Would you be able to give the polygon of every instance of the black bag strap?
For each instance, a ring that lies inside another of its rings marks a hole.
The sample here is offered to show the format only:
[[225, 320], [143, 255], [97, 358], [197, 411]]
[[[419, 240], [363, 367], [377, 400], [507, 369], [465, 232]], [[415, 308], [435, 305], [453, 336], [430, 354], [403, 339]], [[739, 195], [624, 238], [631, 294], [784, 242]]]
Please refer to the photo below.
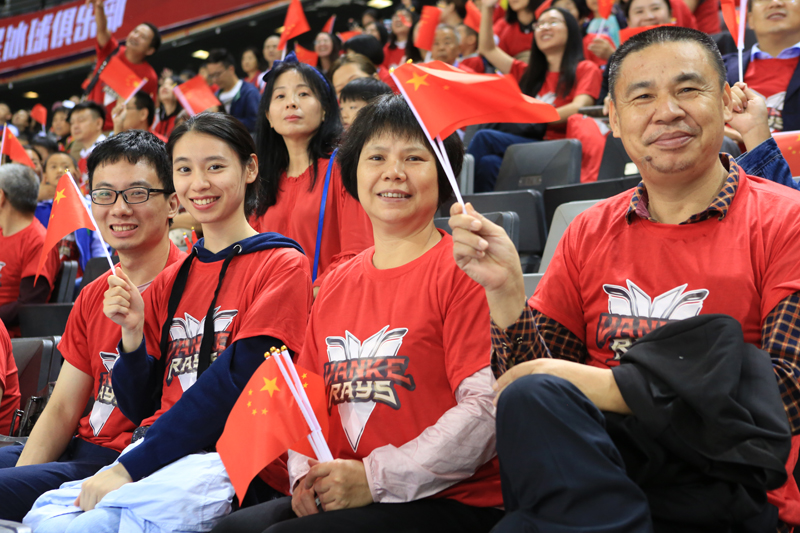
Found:
[[199, 354], [197, 373], [198, 378], [211, 365], [211, 353], [215, 336], [214, 323], [214, 318], [216, 303], [227, 270], [232, 260], [242, 249], [240, 245], [236, 243], [228, 254], [223, 263], [212, 301], [206, 315], [204, 326], [204, 331]]
[[121, 45], [118, 45], [104, 60], [99, 66], [93, 76], [86, 88], [84, 94], [84, 96], [88, 97], [98, 82], [100, 75], [106, 67], [108, 63], [120, 50]]

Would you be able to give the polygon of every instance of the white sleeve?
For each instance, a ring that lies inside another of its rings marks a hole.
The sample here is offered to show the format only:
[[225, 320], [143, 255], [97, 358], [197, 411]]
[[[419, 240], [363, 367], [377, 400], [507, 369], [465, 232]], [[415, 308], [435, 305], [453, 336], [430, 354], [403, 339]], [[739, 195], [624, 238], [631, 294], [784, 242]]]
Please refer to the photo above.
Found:
[[310, 469], [308, 462], [310, 458], [299, 453], [289, 450], [288, 453], [287, 467], [289, 475], [289, 481], [290, 493], [293, 493], [293, 490], [298, 479], [304, 477]]
[[363, 461], [374, 502], [391, 503], [408, 502], [428, 497], [472, 476], [476, 470], [495, 456], [495, 411], [492, 401], [495, 394], [492, 388], [494, 380], [490, 367], [486, 367], [463, 380], [456, 391], [457, 405], [445, 412], [435, 424], [427, 428], [416, 438], [399, 447], [388, 445], [375, 449]]

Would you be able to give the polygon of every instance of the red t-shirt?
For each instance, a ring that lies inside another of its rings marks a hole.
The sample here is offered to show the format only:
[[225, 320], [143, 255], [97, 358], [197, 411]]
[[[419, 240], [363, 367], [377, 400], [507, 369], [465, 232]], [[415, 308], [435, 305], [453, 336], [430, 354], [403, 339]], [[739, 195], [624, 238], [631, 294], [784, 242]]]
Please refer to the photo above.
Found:
[[[158, 77], [155, 71], [149, 63], [145, 62], [134, 64], [129, 61], [125, 55], [126, 46], [122, 45], [112, 36], [102, 49], [96, 41], [97, 64], [98, 68], [109, 54], [111, 54], [120, 45], [120, 49], [116, 56], [120, 58], [126, 66], [132, 70], [137, 76], [143, 79], [147, 77], [147, 82], [141, 90], [147, 93], [155, 101], [158, 88]], [[98, 81], [89, 95], [87, 99], [93, 101], [103, 106], [106, 110], [106, 116], [103, 130], [113, 130], [113, 123], [111, 112], [116, 104], [115, 100], [107, 105], [105, 101], [106, 93], [102, 90], [105, 85], [102, 81]]]
[[719, 0], [701, 0], [694, 11], [694, 16], [696, 20], [696, 28], [700, 31], [710, 34], [708, 35], [719, 33], [721, 30], [719, 15], [720, 9], [720, 4]]
[[[0, 306], [18, 299], [21, 280], [27, 277], [35, 276], [46, 232], [45, 228], [35, 217], [31, 224], [26, 228], [9, 237], [5, 237], [0, 229]], [[52, 291], [60, 266], [57, 247], [54, 247], [50, 252], [40, 274], [47, 280]]]
[[792, 77], [798, 65], [799, 57], [787, 59], [771, 58], [767, 59], [754, 59], [749, 62], [744, 78], [749, 87], [760, 94], [766, 100], [769, 116], [768, 121], [771, 131], [783, 131], [782, 111], [784, 107], [786, 92]]
[[483, 59], [480, 55], [476, 55], [464, 59], [459, 62], [458, 67], [468, 72], [483, 73], [485, 72], [485, 67]]
[[584, 342], [590, 355], [588, 364], [599, 367], [614, 366], [633, 341], [667, 322], [710, 313], [728, 314], [741, 323], [746, 342], [761, 346], [761, 327], [765, 318], [782, 299], [800, 289], [800, 257], [797, 246], [800, 235], [800, 221], [796, 215], [800, 207], [800, 193], [757, 177], [746, 176], [742, 170], [738, 190], [726, 217], [720, 222], [716, 216], [701, 222], [683, 225], [652, 223], [633, 214], [630, 226], [624, 216], [631, 199], [631, 190], [600, 203], [578, 216], [567, 229], [543, 278], [529, 302], [531, 306], [563, 325]]
[[[295, 249], [280, 248], [259, 251], [234, 257], [227, 271], [216, 304], [218, 308], [214, 317], [215, 339], [212, 349], [212, 360], [230, 344], [240, 339], [262, 336], [270, 336], [283, 341], [295, 353], [301, 349], [311, 303], [310, 276], [307, 259]], [[142, 422], [143, 426], [151, 425], [181, 398], [183, 392], [195, 383], [197, 374], [197, 359], [203, 336], [203, 323], [217, 285], [223, 260], [205, 263], [195, 257], [183, 295], [172, 322], [160, 410]], [[144, 296], [146, 313], [145, 332], [148, 353], [157, 359], [161, 357], [160, 347], [161, 327], [167, 319], [168, 302], [174, 281], [182, 262], [177, 262], [158, 275]]]
[[[305, 252], [311, 270], [313, 265], [322, 192], [329, 159], [319, 159], [317, 178], [313, 190], [309, 190], [311, 185], [311, 166], [297, 178], [288, 177], [283, 173], [280, 179], [277, 203], [269, 208], [263, 216], [250, 222], [252, 227], [260, 232], [277, 232], [298, 242]], [[339, 166], [335, 163], [331, 176], [324, 221], [318, 277], [313, 286], [319, 286], [327, 272], [373, 244], [373, 239], [371, 223], [360, 204], [346, 192], [342, 183]]]
[[493, 29], [495, 35], [499, 38], [498, 47], [514, 58], [520, 53], [530, 51], [533, 39], [533, 30], [523, 30], [518, 22], [509, 23], [503, 18], [494, 23]]
[[[119, 355], [117, 347], [120, 339], [120, 327], [102, 313], [104, 294], [108, 287], [107, 278], [111, 275], [110, 271], [85, 287], [77, 298], [58, 348], [65, 360], [77, 369], [93, 378], [94, 403], [90, 414], [80, 420], [77, 433], [83, 440], [121, 452], [130, 443], [132, 431], [137, 427], [116, 408], [116, 400], [111, 381], [113, 367]], [[165, 266], [181, 261], [186, 255], [170, 242], [170, 252]]]
[[12, 351], [12, 347], [9, 334], [1, 320], [0, 323], [0, 386], [2, 389], [2, 399], [0, 402], [0, 434], [9, 435], [11, 423], [15, 411], [20, 408], [20, 401], [21, 397], [18, 378], [18, 371]]
[[399, 66], [405, 62], [405, 48], [390, 48], [388, 42], [384, 47], [384, 61], [381, 66], [386, 69], [388, 69]]
[[[372, 265], [374, 247], [366, 250], [331, 274], [320, 291], [313, 307], [305, 342], [297, 364], [324, 376], [329, 400], [329, 445], [334, 458], [361, 460], [377, 448], [389, 445], [400, 446], [414, 439], [456, 404], [455, 393], [463, 379], [488, 366], [490, 347], [489, 311], [484, 291], [458, 268], [453, 258], [453, 240], [442, 231], [442, 240], [420, 258], [398, 268], [379, 270]], [[489, 507], [502, 505], [497, 459], [483, 465], [472, 477], [438, 493], [435, 497], [451, 498], [472, 506]], [[346, 363], [359, 358], [359, 365]], [[354, 375], [365, 372], [365, 379]]]
[[697, 22], [694, 15], [683, 0], [670, 0], [671, 10], [676, 25], [682, 27], [697, 29]]
[[[556, 91], [560, 73], [556, 72], [548, 72], [545, 81], [536, 98], [557, 108], [571, 103], [577, 95], [586, 94], [597, 100], [602, 84], [602, 72], [599, 67], [590, 61], [584, 60], [579, 63], [576, 69], [576, 76], [574, 85], [567, 97], [556, 96]], [[566, 123], [548, 125], [545, 140], [563, 139], [566, 134]], [[527, 67], [525, 63], [514, 59], [509, 75], [520, 82]]]

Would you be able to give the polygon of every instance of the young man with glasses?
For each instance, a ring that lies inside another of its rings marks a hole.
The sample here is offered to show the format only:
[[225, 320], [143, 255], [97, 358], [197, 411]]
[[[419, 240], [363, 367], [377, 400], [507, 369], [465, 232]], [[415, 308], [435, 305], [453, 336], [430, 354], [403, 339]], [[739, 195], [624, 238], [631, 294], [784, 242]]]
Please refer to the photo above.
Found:
[[[42, 493], [59, 487], [62, 483], [88, 477], [115, 460], [122, 449], [130, 443], [135, 426], [119, 411], [111, 384], [111, 372], [118, 356], [119, 327], [104, 316], [102, 301], [110, 272], [85, 287], [77, 299], [59, 346], [64, 362], [53, 394], [24, 447], [16, 445], [0, 448], [0, 518], [20, 521]], [[179, 207], [172, 180], [172, 168], [163, 143], [149, 132], [134, 130], [117, 135], [98, 145], [89, 158], [88, 167], [92, 201], [92, 212], [104, 240], [117, 251], [120, 259], [119, 265], [140, 290], [145, 290], [160, 271], [184, 256], [168, 239], [169, 226]], [[90, 395], [94, 401], [90, 414], [83, 416]]]
[[238, 78], [235, 69], [235, 58], [225, 49], [215, 49], [210, 51], [207, 61], [208, 79], [210, 84], [216, 83], [220, 88], [215, 95], [223, 105], [225, 112], [240, 120], [251, 133], [255, 133], [260, 99], [260, 93], [254, 86]]

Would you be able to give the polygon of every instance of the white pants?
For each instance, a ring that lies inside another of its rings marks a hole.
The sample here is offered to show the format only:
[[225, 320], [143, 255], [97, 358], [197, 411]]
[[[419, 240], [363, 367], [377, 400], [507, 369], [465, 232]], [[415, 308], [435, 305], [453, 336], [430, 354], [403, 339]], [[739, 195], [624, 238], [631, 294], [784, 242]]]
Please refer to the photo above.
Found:
[[[210, 530], [218, 520], [230, 513], [232, 499], [235, 493], [218, 453], [197, 453], [185, 457], [136, 482], [126, 484], [105, 496], [92, 511], [85, 512], [72, 504], [80, 493], [83, 480], [65, 483], [60, 488], [47, 492], [39, 497], [23, 522], [38, 533], [64, 532], [125, 533], [205, 532]], [[121, 455], [138, 445], [140, 441], [126, 448]], [[116, 461], [101, 471], [115, 465]]]

